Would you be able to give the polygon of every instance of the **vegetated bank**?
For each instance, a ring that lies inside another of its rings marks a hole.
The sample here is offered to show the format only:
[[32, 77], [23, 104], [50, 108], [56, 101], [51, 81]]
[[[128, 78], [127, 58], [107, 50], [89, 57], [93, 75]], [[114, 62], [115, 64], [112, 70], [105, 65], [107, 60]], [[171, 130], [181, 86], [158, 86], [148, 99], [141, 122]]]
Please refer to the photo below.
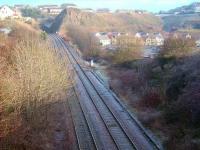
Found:
[[[200, 51], [195, 51], [196, 49], [194, 40], [190, 40], [171, 38], [166, 40], [161, 52], [155, 59], [146, 59], [139, 58], [129, 61], [125, 60], [117, 63], [111, 59], [108, 64], [112, 64], [107, 68], [107, 74], [110, 78], [110, 86], [122, 97], [138, 116], [139, 120], [160, 137], [166, 149], [200, 149], [199, 136], [200, 127], [199, 124], [200, 111], [199, 106], [199, 91], [199, 78], [200, 74], [199, 69]], [[127, 55], [123, 57], [126, 58], [131, 55], [127, 53]]]
[[[1, 43], [0, 48], [0, 104], [0, 149], [50, 149], [54, 147], [56, 142], [55, 138], [57, 130], [64, 133], [60, 133], [67, 137], [67, 126], [66, 122], [67, 114], [64, 107], [66, 103], [67, 92], [71, 86], [70, 72], [68, 68], [68, 64], [67, 59], [61, 59], [55, 51], [55, 50], [51, 48], [49, 42], [43, 34], [42, 37], [40, 31], [33, 28], [25, 23], [9, 20], [0, 22], [1, 27], [8, 27], [12, 30], [8, 35], [2, 34], [0, 36]], [[63, 143], [67, 146], [67, 140]], [[62, 123], [62, 127], [58, 125]]]

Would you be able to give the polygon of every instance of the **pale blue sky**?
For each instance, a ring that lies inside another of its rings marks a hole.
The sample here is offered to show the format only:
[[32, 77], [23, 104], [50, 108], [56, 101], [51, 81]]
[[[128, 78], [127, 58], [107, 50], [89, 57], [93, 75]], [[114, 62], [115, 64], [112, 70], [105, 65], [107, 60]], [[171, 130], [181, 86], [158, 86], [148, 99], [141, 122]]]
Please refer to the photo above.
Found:
[[96, 8], [100, 8], [121, 9], [144, 9], [149, 11], [156, 12], [160, 10], [166, 10], [174, 8], [180, 6], [189, 4], [193, 2], [197, 2], [200, 0], [0, 0], [0, 5], [5, 4], [11, 5], [18, 4], [40, 5], [43, 4], [55, 4], [70, 3], [74, 3], [81, 7], [83, 7], [88, 8], [88, 7], [96, 9]]

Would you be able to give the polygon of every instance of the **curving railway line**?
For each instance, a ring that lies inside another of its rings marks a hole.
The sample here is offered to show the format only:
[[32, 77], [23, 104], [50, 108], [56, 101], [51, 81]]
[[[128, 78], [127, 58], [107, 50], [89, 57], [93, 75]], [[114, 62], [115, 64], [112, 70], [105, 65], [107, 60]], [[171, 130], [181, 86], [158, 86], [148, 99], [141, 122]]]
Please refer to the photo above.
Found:
[[113, 150], [117, 149], [122, 150], [133, 150], [131, 149], [140, 150], [161, 150], [162, 146], [156, 142], [142, 126], [132, 114], [128, 111], [124, 105], [112, 91], [106, 87], [101, 79], [91, 70], [86, 66], [84, 61], [69, 44], [65, 42], [62, 38], [55, 34], [48, 35], [52, 41], [55, 48], [62, 55], [67, 55], [68, 58], [75, 72], [76, 85], [75, 86], [75, 94], [77, 97], [77, 99], [70, 103], [71, 112], [73, 117], [74, 127], [76, 133], [79, 149], [88, 149], [109, 150]]

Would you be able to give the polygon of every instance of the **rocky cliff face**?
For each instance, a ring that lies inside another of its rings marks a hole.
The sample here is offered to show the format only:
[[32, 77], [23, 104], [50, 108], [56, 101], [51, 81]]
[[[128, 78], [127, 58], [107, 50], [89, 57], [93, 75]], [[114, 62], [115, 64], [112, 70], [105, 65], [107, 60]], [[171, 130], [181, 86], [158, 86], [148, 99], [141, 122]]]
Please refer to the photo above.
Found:
[[52, 33], [53, 32], [58, 31], [65, 31], [68, 25], [75, 25], [79, 26], [84, 27], [93, 31], [112, 31], [131, 32], [136, 32], [140, 30], [149, 31], [154, 31], [161, 30], [162, 28], [162, 24], [160, 19], [151, 14], [121, 13], [98, 13], [82, 12], [81, 10], [75, 9], [66, 9], [61, 12], [61, 14], [57, 16], [51, 28]]

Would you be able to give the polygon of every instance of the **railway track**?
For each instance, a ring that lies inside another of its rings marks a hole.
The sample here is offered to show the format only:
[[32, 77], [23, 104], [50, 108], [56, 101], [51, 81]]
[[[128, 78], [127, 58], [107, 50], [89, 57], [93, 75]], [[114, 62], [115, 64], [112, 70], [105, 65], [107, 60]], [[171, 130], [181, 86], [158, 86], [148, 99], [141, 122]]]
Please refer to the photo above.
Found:
[[[70, 97], [73, 97], [67, 100], [69, 109], [71, 112], [72, 119], [73, 121], [74, 129], [76, 136], [77, 140], [76, 142], [78, 146], [78, 149], [83, 150], [91, 150], [96, 149], [96, 147], [92, 136], [91, 131], [89, 128], [89, 124], [86, 118], [84, 111], [81, 106], [80, 102], [78, 101], [78, 97], [75, 88], [72, 88], [70, 91]], [[62, 59], [63, 55], [66, 55], [65, 53], [63, 54], [63, 49], [60, 49], [58, 43], [56, 42], [55, 41], [51, 35], [49, 35], [50, 40], [54, 43], [52, 49], [53, 47]]]
[[[85, 121], [88, 127], [88, 131], [95, 146], [92, 148], [99, 149], [120, 149], [124, 150], [125, 149], [130, 150], [132, 149], [141, 150], [162, 149], [160, 145], [155, 142], [152, 138], [130, 112], [128, 112], [125, 106], [120, 101], [114, 93], [104, 86], [101, 79], [94, 75], [93, 71], [84, 70], [83, 68], [84, 62], [75, 52], [71, 46], [66, 43], [58, 36], [54, 34], [50, 36], [54, 42], [54, 46], [61, 51], [62, 54], [67, 56], [73, 67], [76, 72], [76, 79], [77, 83], [75, 89], [80, 102], [80, 106], [85, 119]], [[78, 142], [81, 144], [81, 141]]]

